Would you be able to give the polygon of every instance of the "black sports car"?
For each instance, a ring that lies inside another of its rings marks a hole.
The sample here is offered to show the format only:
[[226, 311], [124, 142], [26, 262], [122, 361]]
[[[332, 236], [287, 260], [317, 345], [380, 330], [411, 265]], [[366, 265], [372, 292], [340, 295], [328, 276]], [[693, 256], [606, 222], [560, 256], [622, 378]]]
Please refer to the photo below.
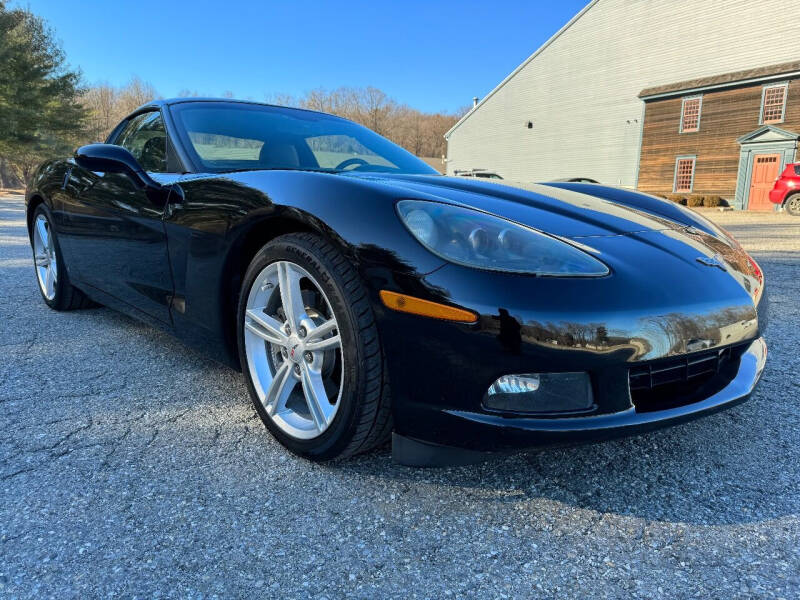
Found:
[[392, 436], [396, 460], [419, 465], [471, 460], [479, 453], [613, 437], [676, 423], [740, 402], [754, 390], [766, 360], [764, 278], [758, 266], [728, 234], [688, 209], [648, 195], [593, 184], [564, 182], [518, 187], [439, 175], [415, 157], [364, 127], [328, 114], [230, 100], [180, 99], [148, 103], [119, 124], [105, 143], [82, 147], [69, 159], [46, 162], [34, 174], [26, 194], [28, 222], [40, 290], [47, 305], [60, 311], [99, 302], [166, 330], [244, 372], [257, 411], [273, 435], [291, 451], [319, 461], [365, 452]]

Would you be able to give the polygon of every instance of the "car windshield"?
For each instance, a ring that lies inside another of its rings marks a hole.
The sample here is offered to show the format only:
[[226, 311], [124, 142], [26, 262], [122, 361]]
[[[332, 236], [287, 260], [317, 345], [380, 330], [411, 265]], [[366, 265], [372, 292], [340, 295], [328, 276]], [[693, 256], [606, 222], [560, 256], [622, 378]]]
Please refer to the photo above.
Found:
[[363, 171], [415, 174], [438, 174], [435, 170], [405, 150], [363, 126], [335, 116], [305, 110], [244, 103], [199, 101], [174, 104], [170, 108], [183, 144], [193, 155], [195, 161], [204, 171], [217, 172], [240, 170], [271, 169], [305, 170], [326, 172]]

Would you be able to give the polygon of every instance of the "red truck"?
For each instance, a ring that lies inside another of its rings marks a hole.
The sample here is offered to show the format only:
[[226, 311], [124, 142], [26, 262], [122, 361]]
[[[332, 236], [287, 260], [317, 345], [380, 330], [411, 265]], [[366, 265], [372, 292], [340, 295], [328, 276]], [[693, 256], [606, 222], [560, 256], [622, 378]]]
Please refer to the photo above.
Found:
[[773, 188], [769, 193], [769, 198], [771, 202], [784, 207], [788, 213], [794, 216], [800, 216], [800, 163], [789, 163], [776, 181]]

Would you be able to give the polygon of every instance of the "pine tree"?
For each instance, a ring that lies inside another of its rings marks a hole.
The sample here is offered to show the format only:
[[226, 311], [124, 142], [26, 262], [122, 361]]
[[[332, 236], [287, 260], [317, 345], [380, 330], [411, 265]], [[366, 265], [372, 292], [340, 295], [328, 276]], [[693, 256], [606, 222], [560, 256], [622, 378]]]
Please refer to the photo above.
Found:
[[4, 1], [0, 0], [0, 157], [11, 166], [18, 177], [24, 181], [39, 161], [71, 151], [74, 143], [84, 130], [86, 111], [80, 102], [81, 88], [81, 75], [66, 64], [63, 51], [44, 20], [25, 9], [8, 9]]

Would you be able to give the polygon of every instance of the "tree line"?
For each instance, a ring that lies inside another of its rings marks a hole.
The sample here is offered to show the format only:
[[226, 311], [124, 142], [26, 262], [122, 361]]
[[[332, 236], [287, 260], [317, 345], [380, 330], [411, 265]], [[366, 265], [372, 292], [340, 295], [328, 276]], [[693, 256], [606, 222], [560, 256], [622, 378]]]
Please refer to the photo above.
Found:
[[370, 86], [361, 88], [343, 87], [332, 90], [317, 88], [300, 97], [278, 94], [266, 98], [267, 101], [275, 104], [305, 108], [335, 114], [359, 123], [388, 138], [417, 156], [439, 158], [446, 154], [446, 143], [443, 136], [467, 111], [467, 106], [453, 113], [425, 113], [409, 106], [398, 102], [379, 89]]
[[[152, 84], [134, 76], [124, 87], [106, 84], [86, 85], [79, 70], [70, 68], [61, 47], [48, 23], [25, 8], [8, 9], [4, 0], [0, 0], [0, 187], [23, 186], [37, 164], [49, 158], [68, 154], [82, 144], [104, 140], [116, 124], [137, 107], [161, 96]], [[341, 87], [333, 90], [314, 89], [299, 97], [276, 93], [263, 99], [269, 103], [318, 110], [342, 116], [366, 126], [419, 156], [440, 158], [447, 151], [443, 134], [466, 112], [467, 108], [451, 113], [426, 113], [401, 103], [374, 87]], [[199, 96], [197, 92], [182, 89], [179, 96]], [[229, 90], [223, 97], [234, 97]]]

